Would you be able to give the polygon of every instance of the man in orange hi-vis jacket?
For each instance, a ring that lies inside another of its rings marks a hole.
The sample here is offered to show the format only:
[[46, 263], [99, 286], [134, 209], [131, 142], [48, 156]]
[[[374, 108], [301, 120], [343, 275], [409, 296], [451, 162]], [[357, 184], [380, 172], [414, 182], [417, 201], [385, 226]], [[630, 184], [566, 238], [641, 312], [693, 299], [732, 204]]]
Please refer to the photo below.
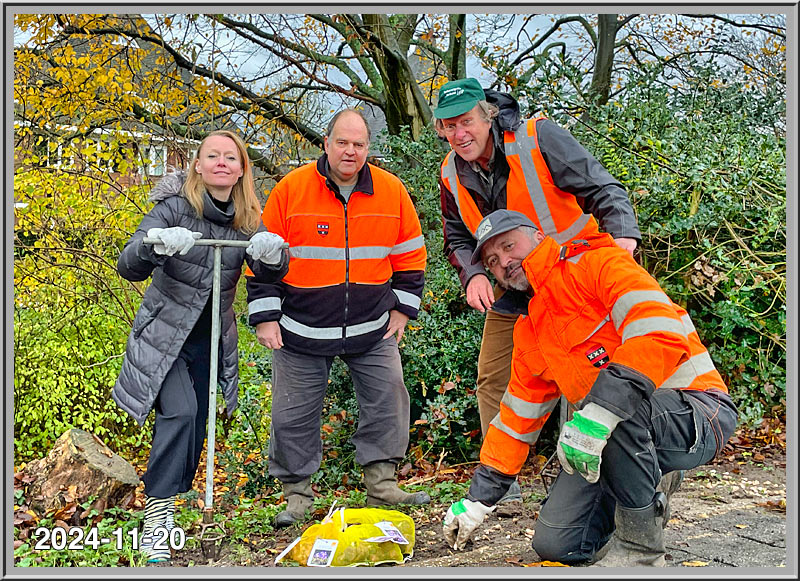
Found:
[[421, 504], [431, 501], [425, 492], [407, 493], [397, 487], [395, 468], [405, 455], [409, 439], [410, 401], [403, 379], [398, 345], [408, 320], [417, 316], [421, 300], [427, 254], [419, 220], [410, 196], [399, 178], [366, 162], [371, 134], [361, 113], [349, 109], [337, 113], [328, 125], [322, 157], [289, 173], [272, 189], [263, 212], [264, 225], [289, 243], [289, 273], [262, 299], [250, 303], [250, 322], [255, 325], [259, 343], [273, 350], [272, 418], [269, 457], [269, 473], [281, 481], [288, 508], [276, 516], [276, 526], [287, 526], [303, 520], [314, 499], [310, 478], [318, 470], [322, 460], [321, 415], [332, 361], [337, 355], [350, 369], [359, 408], [358, 428], [352, 439], [356, 450], [356, 461], [363, 466], [368, 505]]
[[481, 463], [473, 477], [467, 497], [451, 506], [444, 520], [444, 535], [450, 545], [461, 549], [514, 480], [547, 419], [562, 395], [577, 412], [561, 428], [557, 450], [562, 469], [540, 511], [532, 544], [541, 558], [570, 564], [592, 562], [601, 567], [664, 566], [663, 527], [668, 519], [668, 497], [680, 484], [681, 471], [707, 463], [720, 452], [736, 427], [737, 411], [687, 312], [669, 299], [655, 280], [606, 234], [593, 233], [560, 245], [519, 212], [499, 209], [485, 217], [477, 227], [477, 246], [471, 260], [483, 263], [502, 285], [528, 294], [527, 314], [515, 325], [511, 378], [497, 415], [491, 422], [480, 452]]

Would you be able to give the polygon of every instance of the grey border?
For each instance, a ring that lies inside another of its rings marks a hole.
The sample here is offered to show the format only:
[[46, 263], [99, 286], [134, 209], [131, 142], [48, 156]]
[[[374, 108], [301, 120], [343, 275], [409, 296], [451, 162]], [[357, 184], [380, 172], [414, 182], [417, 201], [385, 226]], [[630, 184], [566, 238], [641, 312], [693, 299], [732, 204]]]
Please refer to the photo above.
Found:
[[[786, 568], [718, 568], [659, 570], [647, 577], [662, 578], [699, 575], [714, 578], [797, 578], [797, 452], [794, 446], [797, 436], [797, 246], [797, 109], [798, 5], [793, 2], [759, 5], [719, 1], [699, 4], [688, 2], [662, 6], [631, 1], [606, 5], [602, 3], [505, 3], [487, 8], [487, 4], [456, 2], [431, 9], [431, 2], [416, 2], [375, 6], [373, 2], [351, 3], [335, 6], [338, 12], [358, 11], [373, 7], [377, 13], [420, 11], [447, 13], [460, 12], [467, 8], [473, 13], [526, 13], [533, 9], [546, 13], [607, 11], [651, 13], [670, 13], [686, 11], [737, 13], [785, 13], [787, 17], [787, 330], [787, 504], [793, 511], [787, 511]], [[574, 568], [541, 570], [506, 568], [453, 568], [445, 573], [438, 568], [418, 567], [324, 569], [311, 574], [304, 569], [258, 567], [249, 568], [239, 567], [220, 568], [200, 566], [189, 569], [152, 568], [39, 568], [14, 568], [10, 541], [13, 537], [12, 510], [3, 512], [3, 578], [83, 578], [87, 576], [113, 576], [117, 578], [161, 577], [194, 579], [198, 577], [245, 578], [284, 577], [298, 578], [372, 576], [383, 578], [425, 577], [433, 574], [444, 578], [559, 577], [569, 578], [584, 577], [639, 578], [644, 574], [612, 573], [601, 576], [593, 570]], [[177, 13], [187, 13], [200, 6], [216, 8], [219, 3], [203, 2], [181, 3], [107, 4], [99, 3], [72, 5], [3, 2], [5, 43], [3, 76], [5, 92], [4, 105], [4, 198], [13, 200], [13, 68], [13, 15], [25, 13], [93, 13], [113, 8], [116, 13], [149, 13], [167, 10]], [[13, 204], [5, 203], [4, 320], [4, 344], [6, 389], [3, 419], [6, 437], [4, 449], [4, 483], [6, 506], [13, 507], [13, 487], [8, 488], [13, 476], [13, 258]], [[225, 13], [278, 12], [298, 13], [330, 10], [330, 5], [277, 4], [273, 5], [236, 4], [225, 7]]]

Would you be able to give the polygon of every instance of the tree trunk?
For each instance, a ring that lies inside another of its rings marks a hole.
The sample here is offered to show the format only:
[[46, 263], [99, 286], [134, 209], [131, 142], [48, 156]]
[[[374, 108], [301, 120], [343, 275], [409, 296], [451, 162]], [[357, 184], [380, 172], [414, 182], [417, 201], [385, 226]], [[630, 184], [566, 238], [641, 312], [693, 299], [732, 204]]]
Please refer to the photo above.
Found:
[[431, 111], [417, 83], [406, 55], [398, 43], [386, 14], [363, 14], [364, 25], [381, 41], [381, 47], [371, 54], [383, 80], [385, 97], [384, 112], [389, 132], [396, 135], [400, 132], [400, 127], [405, 125], [410, 127], [413, 138], [418, 139], [423, 128], [431, 120]]
[[449, 17], [449, 44], [447, 53], [449, 58], [447, 65], [449, 70], [449, 80], [456, 80], [466, 77], [466, 14], [451, 14]]
[[81, 504], [94, 495], [97, 501], [105, 500], [105, 506], [117, 506], [139, 485], [139, 478], [133, 466], [112, 451], [95, 435], [80, 429], [70, 429], [60, 436], [46, 457], [29, 463], [21, 472], [20, 481], [29, 482], [26, 495], [32, 509], [42, 512], [61, 507], [70, 502]]
[[607, 103], [610, 95], [610, 87], [616, 37], [618, 30], [618, 14], [598, 14], [598, 23], [597, 45], [595, 51], [594, 69], [588, 97], [590, 102], [602, 105]]

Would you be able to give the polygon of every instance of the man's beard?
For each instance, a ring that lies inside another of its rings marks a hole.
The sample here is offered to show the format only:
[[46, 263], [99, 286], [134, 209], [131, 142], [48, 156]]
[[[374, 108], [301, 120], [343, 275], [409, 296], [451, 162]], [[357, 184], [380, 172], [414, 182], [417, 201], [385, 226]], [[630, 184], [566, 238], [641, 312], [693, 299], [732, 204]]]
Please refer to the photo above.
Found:
[[531, 287], [529, 282], [524, 274], [524, 271], [520, 271], [520, 273], [512, 279], [508, 278], [507, 274], [509, 270], [512, 270], [518, 266], [506, 268], [506, 276], [503, 281], [499, 281], [501, 287], [507, 289], [511, 289], [519, 291], [527, 292]]

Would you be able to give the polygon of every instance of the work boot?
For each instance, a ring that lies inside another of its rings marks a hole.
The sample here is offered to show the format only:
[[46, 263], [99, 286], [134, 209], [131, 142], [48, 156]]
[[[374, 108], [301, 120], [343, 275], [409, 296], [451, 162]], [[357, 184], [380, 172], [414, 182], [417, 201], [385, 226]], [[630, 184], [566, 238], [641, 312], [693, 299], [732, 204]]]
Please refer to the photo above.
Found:
[[313, 504], [314, 495], [311, 485], [311, 479], [309, 477], [297, 483], [283, 483], [283, 493], [287, 503], [286, 509], [276, 515], [274, 523], [277, 528], [287, 527], [306, 519], [306, 511], [310, 509]]
[[665, 547], [663, 533], [663, 514], [666, 503], [666, 498], [663, 492], [658, 492], [655, 499], [650, 505], [640, 508], [627, 508], [617, 505], [615, 512], [615, 522], [616, 528], [609, 542], [606, 555], [592, 566], [600, 567], [633, 567], [642, 566], [665, 567]]
[[[175, 496], [161, 499], [152, 497], [146, 497], [145, 504], [145, 514], [143, 528], [139, 546], [140, 552], [147, 556], [147, 563], [155, 563], [166, 562], [171, 559], [171, 552], [169, 548], [169, 531], [174, 528]], [[162, 531], [158, 532], [158, 529], [166, 529], [166, 534]], [[159, 547], [154, 546], [158, 542]]]
[[494, 514], [499, 517], [509, 517], [518, 516], [521, 514], [523, 506], [520, 486], [519, 481], [515, 479], [504, 496], [499, 499], [496, 503], [497, 507]]
[[665, 528], [670, 518], [670, 505], [669, 505], [672, 494], [678, 490], [684, 478], [684, 470], [676, 470], [663, 475], [659, 483], [656, 488], [656, 492], [662, 492], [666, 498], [663, 517], [663, 525]]
[[395, 505], [399, 504], [416, 505], [426, 504], [430, 502], [430, 497], [426, 492], [407, 493], [398, 488], [395, 472], [395, 464], [388, 462], [377, 462], [364, 467], [364, 480], [367, 490], [367, 506]]

